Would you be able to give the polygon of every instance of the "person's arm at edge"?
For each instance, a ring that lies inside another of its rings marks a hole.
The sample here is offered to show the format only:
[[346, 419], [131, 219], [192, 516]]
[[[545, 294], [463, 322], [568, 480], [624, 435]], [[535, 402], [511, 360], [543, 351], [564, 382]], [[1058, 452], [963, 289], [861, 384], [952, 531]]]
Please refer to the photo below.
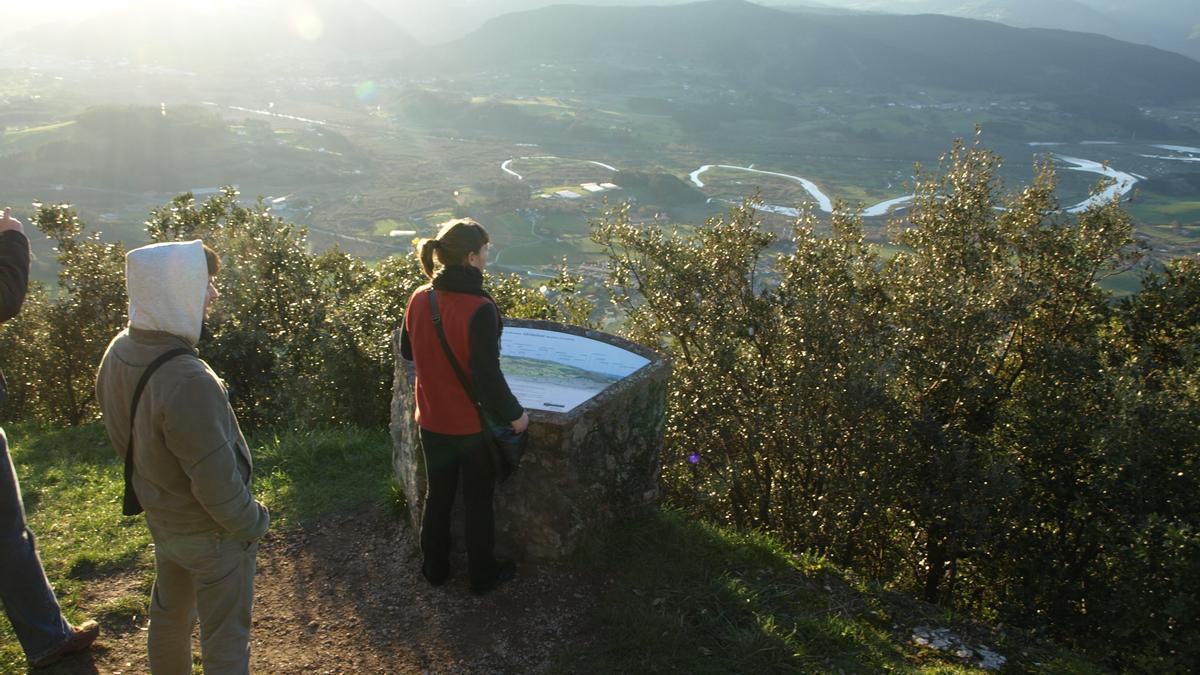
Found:
[[30, 262], [30, 252], [28, 240], [21, 230], [10, 229], [0, 232], [0, 322], [7, 321], [17, 315], [21, 308], [27, 291]]

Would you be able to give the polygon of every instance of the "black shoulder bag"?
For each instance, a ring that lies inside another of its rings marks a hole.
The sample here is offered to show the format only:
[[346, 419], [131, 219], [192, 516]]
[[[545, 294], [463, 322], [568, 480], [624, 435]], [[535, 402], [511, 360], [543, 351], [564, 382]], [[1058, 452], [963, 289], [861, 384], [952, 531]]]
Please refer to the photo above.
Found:
[[503, 482], [516, 471], [527, 447], [528, 433], [516, 433], [509, 424], [492, 423], [469, 383], [463, 370], [454, 355], [446, 337], [437, 303], [436, 291], [430, 288], [429, 293], [433, 323], [446, 356], [464, 390], [472, 401], [479, 417], [483, 434], [489, 445], [492, 461], [498, 481]]
[[133, 465], [134, 422], [139, 401], [146, 384], [157, 369], [168, 361], [178, 356], [192, 353], [192, 350], [185, 348], [177, 348], [167, 351], [159, 356], [147, 366], [136, 386], [134, 392], [130, 415], [130, 432], [124, 466], [124, 489], [122, 514], [128, 516], [136, 516], [144, 511], [137, 497], [132, 485]]

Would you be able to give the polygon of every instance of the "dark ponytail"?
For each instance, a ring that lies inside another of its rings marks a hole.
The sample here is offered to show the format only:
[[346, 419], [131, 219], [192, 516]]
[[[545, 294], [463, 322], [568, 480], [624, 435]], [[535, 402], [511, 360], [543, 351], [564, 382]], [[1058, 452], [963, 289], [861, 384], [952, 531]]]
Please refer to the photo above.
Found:
[[437, 237], [423, 239], [418, 242], [417, 246], [421, 267], [426, 276], [432, 279], [435, 271], [435, 258], [441, 266], [465, 264], [469, 253], [479, 253], [490, 240], [486, 231], [480, 224], [472, 219], [456, 219], [441, 224]]
[[421, 267], [426, 276], [430, 278], [433, 278], [434, 264], [433, 253], [438, 243], [437, 239], [430, 239], [426, 238], [419, 241], [417, 246]]

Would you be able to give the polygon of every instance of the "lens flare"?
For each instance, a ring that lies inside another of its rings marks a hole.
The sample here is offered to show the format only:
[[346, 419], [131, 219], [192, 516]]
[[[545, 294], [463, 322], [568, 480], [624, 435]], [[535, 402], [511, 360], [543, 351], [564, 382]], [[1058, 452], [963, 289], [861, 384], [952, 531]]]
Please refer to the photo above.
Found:
[[690, 464], [697, 465], [700, 460], [700, 456], [694, 453], [689, 455], [687, 459]]
[[376, 98], [378, 91], [377, 85], [372, 81], [365, 81], [355, 85], [355, 97], [364, 103], [370, 103]]

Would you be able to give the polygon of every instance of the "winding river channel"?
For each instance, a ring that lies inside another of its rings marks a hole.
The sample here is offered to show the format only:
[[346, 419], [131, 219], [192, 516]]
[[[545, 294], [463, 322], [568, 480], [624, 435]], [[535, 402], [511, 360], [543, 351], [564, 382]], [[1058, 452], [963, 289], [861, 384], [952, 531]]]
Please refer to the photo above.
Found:
[[[1101, 162], [1056, 153], [1052, 156], [1068, 170], [1098, 174], [1111, 179], [1111, 184], [1103, 191], [1065, 209], [1068, 213], [1079, 213], [1094, 205], [1105, 203], [1130, 192], [1143, 176], [1118, 170]], [[715, 168], [772, 176], [797, 182], [814, 201], [818, 209], [826, 213], [833, 213], [833, 201], [811, 178], [742, 166], [723, 164], [705, 164], [689, 174], [690, 181], [698, 188], [706, 187], [701, 176]], [[1170, 145], [1155, 145], [1151, 147], [1175, 153], [1171, 155], [1139, 155], [1146, 158], [1185, 162], [1200, 162], [1200, 148]], [[904, 195], [865, 207], [862, 212], [863, 217], [880, 217], [904, 207], [913, 199], [913, 195]], [[756, 204], [755, 208], [762, 211], [794, 217], [799, 216], [799, 209], [787, 206], [768, 204]], [[553, 156], [516, 157], [501, 163], [501, 170], [523, 181], [523, 176], [509, 167], [515, 161], [537, 159], [561, 159]], [[616, 172], [618, 168], [593, 160], [568, 160], [585, 162]]]
[[1108, 202], [1118, 196], [1123, 196], [1132, 190], [1139, 178], [1133, 174], [1115, 170], [1099, 162], [1055, 154], [1056, 158], [1070, 165], [1067, 169], [1099, 174], [1111, 178], [1114, 182], [1104, 191], [1066, 209], [1070, 213], [1076, 213], [1081, 212], [1092, 206]]
[[[1107, 202], [1119, 195], [1123, 196], [1132, 190], [1140, 178], [1136, 175], [1112, 169], [1101, 162], [1055, 154], [1055, 158], [1066, 164], [1068, 169], [1099, 174], [1109, 177], [1114, 181], [1106, 190], [1066, 209], [1070, 213], [1082, 212], [1093, 205]], [[833, 211], [832, 200], [812, 181], [803, 177], [731, 165], [705, 165], [690, 174], [691, 181], [698, 187], [706, 186], [699, 177], [715, 166], [726, 169], [750, 172], [780, 177], [798, 182], [813, 197], [821, 211], [828, 213]], [[887, 215], [894, 209], [900, 208], [913, 199], [913, 195], [906, 195], [865, 207], [862, 213], [863, 217], [875, 217]], [[774, 205], [763, 204], [756, 207], [761, 210], [794, 217], [799, 214], [799, 209]]]
[[[554, 156], [531, 156], [529, 157], [522, 157], [512, 158], [507, 160], [501, 164], [501, 170], [515, 177], [519, 180], [523, 180], [523, 176], [510, 168], [511, 163], [515, 161], [526, 160], [551, 159], [564, 159]], [[613, 172], [618, 172], [617, 168], [604, 163], [592, 160], [564, 160], [567, 161], [579, 161], [599, 166]]]

